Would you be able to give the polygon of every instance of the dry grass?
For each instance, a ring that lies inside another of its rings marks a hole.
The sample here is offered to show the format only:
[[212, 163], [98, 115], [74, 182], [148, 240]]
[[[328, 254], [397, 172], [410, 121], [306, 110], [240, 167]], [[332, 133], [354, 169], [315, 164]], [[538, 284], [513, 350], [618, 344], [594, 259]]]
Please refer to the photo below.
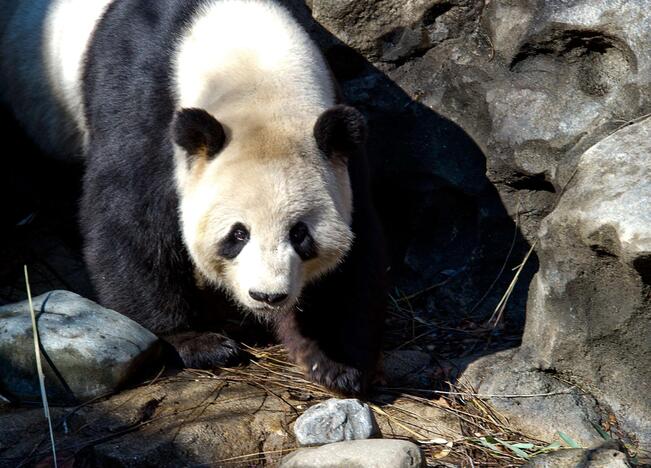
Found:
[[51, 444], [52, 456], [53, 464], [54, 468], [58, 467], [56, 451], [56, 447], [52, 422], [45, 385], [45, 378], [41, 361], [40, 344], [36, 318], [33, 305], [27, 265], [24, 265], [24, 270], [25, 284], [29, 305], [32, 327], [34, 350], [41, 396], [45, 417], [47, 421]]
[[[382, 426], [382, 419], [401, 429], [399, 437], [408, 439], [418, 444], [422, 449], [429, 466], [512, 466], [525, 464], [531, 453], [553, 450], [558, 446], [550, 446], [511, 427], [506, 419], [496, 412], [487, 401], [488, 397], [478, 394], [468, 386], [458, 385], [439, 393], [432, 391], [430, 396], [421, 396], [414, 392], [383, 388], [368, 400]], [[169, 377], [165, 379], [204, 380], [244, 383], [264, 390], [269, 397], [277, 398], [285, 404], [288, 412], [298, 416], [309, 406], [337, 395], [306, 379], [295, 365], [289, 362], [282, 347], [276, 346], [262, 349], [250, 347], [246, 349], [256, 358], [249, 366], [237, 368], [224, 368], [217, 372], [193, 370], [183, 377]], [[448, 430], [431, 430], [436, 421], [427, 421], [422, 411], [414, 412], [414, 406], [422, 408], [431, 407], [457, 419], [459, 423], [460, 433], [455, 434]], [[243, 465], [261, 463], [269, 453], [261, 452], [218, 461], [232, 465]], [[296, 404], [296, 400], [309, 400], [309, 405]], [[505, 397], [525, 397], [528, 395], [511, 395]], [[391, 395], [393, 402], [387, 402], [387, 395]], [[287, 395], [292, 397], [290, 402]]]
[[[449, 385], [447, 390], [422, 389], [410, 390], [381, 387], [368, 400], [382, 428], [388, 426], [397, 429], [392, 433], [383, 432], [386, 437], [409, 439], [420, 446], [429, 466], [460, 466], [464, 467], [519, 466], [525, 463], [530, 456], [538, 452], [555, 450], [560, 444], [548, 445], [517, 430], [489, 404], [494, 395], [483, 395], [466, 385]], [[296, 418], [308, 407], [336, 395], [316, 384], [305, 379], [299, 369], [287, 359], [284, 350], [280, 345], [266, 348], [248, 348], [254, 359], [249, 365], [237, 368], [224, 368], [214, 372], [202, 370], [188, 370], [179, 374], [164, 376], [160, 374], [138, 387], [145, 388], [167, 382], [195, 382], [199, 385], [214, 381], [220, 388], [230, 383], [241, 383], [262, 390], [267, 397], [281, 401], [290, 420]], [[158, 413], [138, 420], [117, 432], [102, 434], [96, 433], [92, 439], [81, 441], [70, 440], [61, 448], [64, 453], [74, 454], [86, 447], [103, 443], [165, 419], [174, 419], [181, 426], [214, 403], [210, 397], [180, 411]], [[262, 451], [214, 461], [218, 466], [260, 466], [292, 450], [291, 447], [267, 452]], [[42, 459], [47, 452], [44, 438], [30, 455], [29, 460]], [[451, 430], [448, 424], [442, 423], [443, 419], [454, 421], [458, 430]], [[68, 416], [80, 408], [74, 408], [62, 417], [59, 428]], [[525, 397], [529, 395], [501, 395], [505, 398]], [[432, 409], [438, 416], [430, 417]]]

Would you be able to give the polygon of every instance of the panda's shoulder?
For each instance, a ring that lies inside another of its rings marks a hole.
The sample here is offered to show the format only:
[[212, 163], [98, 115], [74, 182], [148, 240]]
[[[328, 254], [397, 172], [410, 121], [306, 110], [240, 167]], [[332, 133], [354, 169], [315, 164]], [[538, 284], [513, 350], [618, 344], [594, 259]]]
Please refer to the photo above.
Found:
[[174, 47], [194, 13], [207, 0], [158, 0], [154, 2], [147, 0], [118, 0], [110, 5], [96, 29], [87, 53], [83, 76], [83, 88], [86, 116], [90, 132], [141, 132], [154, 128], [160, 131], [160, 126], [168, 123], [173, 107], [173, 97], [171, 93], [172, 58]]
[[[110, 66], [120, 65], [124, 67], [130, 67], [137, 63], [155, 68], [155, 63], [147, 63], [153, 57], [170, 57], [174, 44], [182, 35], [190, 20], [200, 6], [208, 0], [158, 0], [154, 2], [147, 0], [114, 0], [105, 12], [94, 33], [86, 58], [90, 71], [103, 65]], [[146, 68], [136, 69], [131, 68], [130, 72], [147, 71]]]

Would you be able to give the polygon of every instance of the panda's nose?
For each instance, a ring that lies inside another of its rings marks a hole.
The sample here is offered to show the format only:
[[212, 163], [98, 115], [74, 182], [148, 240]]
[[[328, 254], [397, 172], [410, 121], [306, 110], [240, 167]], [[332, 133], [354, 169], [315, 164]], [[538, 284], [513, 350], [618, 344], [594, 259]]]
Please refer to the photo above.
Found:
[[250, 290], [249, 294], [253, 299], [257, 301], [266, 303], [270, 305], [275, 305], [279, 304], [285, 300], [289, 295], [285, 293], [264, 293], [252, 290]]

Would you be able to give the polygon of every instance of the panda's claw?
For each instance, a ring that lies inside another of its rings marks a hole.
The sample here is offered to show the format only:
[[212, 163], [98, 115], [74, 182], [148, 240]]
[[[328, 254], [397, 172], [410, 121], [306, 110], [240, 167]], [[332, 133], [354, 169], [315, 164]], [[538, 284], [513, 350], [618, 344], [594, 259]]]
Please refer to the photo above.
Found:
[[363, 394], [366, 389], [364, 374], [360, 370], [328, 359], [325, 356], [320, 359], [312, 362], [306, 373], [309, 379], [331, 390], [342, 394], [351, 396]]

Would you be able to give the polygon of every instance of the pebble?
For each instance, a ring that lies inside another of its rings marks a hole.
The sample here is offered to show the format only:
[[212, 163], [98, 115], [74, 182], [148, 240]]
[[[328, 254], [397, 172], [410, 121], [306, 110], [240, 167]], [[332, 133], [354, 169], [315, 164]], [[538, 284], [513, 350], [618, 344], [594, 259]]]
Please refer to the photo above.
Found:
[[368, 405], [356, 399], [342, 399], [332, 398], [309, 408], [297, 419], [294, 425], [294, 433], [300, 446], [307, 446], [354, 440], [367, 439], [378, 433], [377, 425], [372, 411]]

